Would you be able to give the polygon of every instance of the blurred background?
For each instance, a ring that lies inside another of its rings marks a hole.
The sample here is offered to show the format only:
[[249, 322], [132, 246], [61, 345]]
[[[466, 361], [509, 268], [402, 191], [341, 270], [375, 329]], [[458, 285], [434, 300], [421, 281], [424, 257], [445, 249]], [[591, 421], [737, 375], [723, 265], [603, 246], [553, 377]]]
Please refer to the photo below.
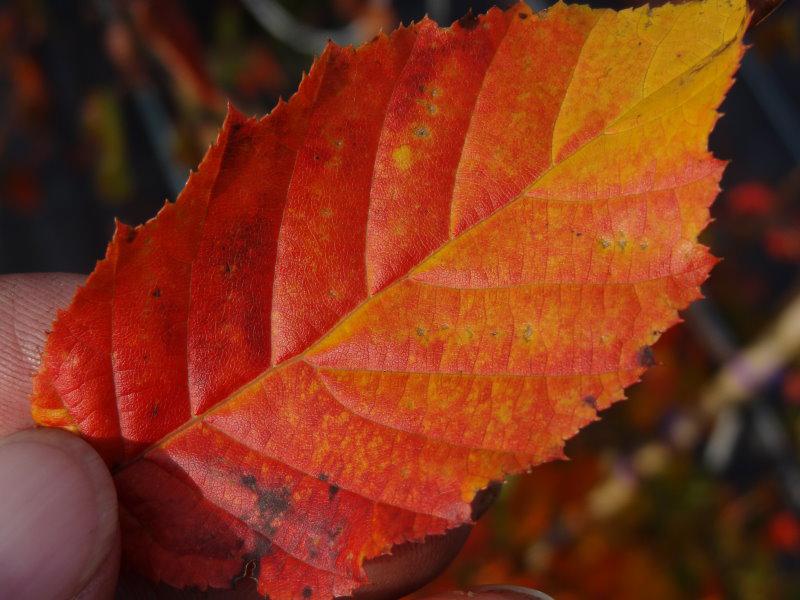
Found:
[[[558, 599], [581, 598], [800, 598], [800, 237], [800, 1], [788, 1], [748, 35], [752, 45], [710, 143], [717, 156], [731, 160], [705, 241], [723, 260], [705, 287], [707, 298], [685, 313], [685, 324], [668, 332], [654, 349], [658, 364], [630, 393], [631, 400], [614, 406], [566, 447], [570, 462], [546, 465], [509, 483], [450, 569], [423, 592], [501, 581], [539, 588]], [[227, 98], [247, 114], [263, 115], [281, 96], [288, 97], [329, 37], [345, 45], [370, 39], [376, 32], [428, 15], [445, 25], [468, 11], [483, 12], [493, 3], [475, 0], [130, 0], [6, 0], [0, 4], [0, 273], [39, 271], [89, 272], [103, 253], [116, 218], [135, 225], [154, 215], [165, 199], [174, 199], [222, 124]]]

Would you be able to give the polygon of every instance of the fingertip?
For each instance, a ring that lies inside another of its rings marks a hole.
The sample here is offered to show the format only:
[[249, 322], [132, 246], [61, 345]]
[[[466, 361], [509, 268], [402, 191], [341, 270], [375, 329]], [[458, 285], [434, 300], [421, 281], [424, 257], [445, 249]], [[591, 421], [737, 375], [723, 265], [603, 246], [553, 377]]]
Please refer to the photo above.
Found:
[[[364, 569], [369, 583], [356, 590], [353, 594], [354, 600], [378, 600], [398, 598], [420, 588], [431, 581], [446, 569], [464, 545], [472, 529], [472, 524], [466, 524], [446, 531], [443, 535], [428, 536], [423, 541], [403, 543], [392, 548], [391, 553], [374, 558], [364, 563]], [[486, 512], [496, 499], [502, 487], [501, 482], [493, 482], [486, 488], [478, 492], [472, 502], [472, 519], [477, 520]]]
[[36, 273], [38, 274], [0, 275], [0, 437], [32, 426], [28, 397], [31, 390], [32, 376], [38, 367], [41, 353], [47, 334], [58, 309], [68, 305], [77, 287], [86, 278], [82, 275], [59, 273]]
[[81, 439], [59, 430], [30, 430], [17, 433], [0, 441], [0, 534], [0, 588], [11, 597], [21, 599], [78, 597], [88, 600], [111, 597], [119, 559], [119, 535], [116, 498], [113, 482], [103, 462], [93, 449]]
[[370, 583], [354, 592], [353, 597], [357, 600], [381, 600], [401, 597], [421, 587], [439, 575], [452, 561], [465, 543], [472, 529], [472, 525], [464, 525], [450, 530], [443, 535], [426, 537], [422, 542], [410, 542], [399, 545], [392, 549], [392, 553], [372, 559], [364, 564], [364, 569]]

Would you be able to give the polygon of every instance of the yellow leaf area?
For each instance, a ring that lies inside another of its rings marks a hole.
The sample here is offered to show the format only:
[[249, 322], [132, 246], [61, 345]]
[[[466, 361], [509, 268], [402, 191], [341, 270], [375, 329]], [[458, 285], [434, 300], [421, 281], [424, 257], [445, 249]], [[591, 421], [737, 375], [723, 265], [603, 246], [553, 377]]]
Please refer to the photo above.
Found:
[[115, 468], [126, 556], [140, 571], [171, 584], [223, 587], [253, 563], [261, 592], [275, 598], [344, 596], [366, 582], [361, 563], [404, 541], [438, 533], [471, 520], [471, 501], [489, 483], [563, 456], [563, 443], [612, 403], [655, 361], [650, 347], [694, 298], [716, 260], [696, 239], [706, 225], [724, 167], [707, 149], [707, 140], [740, 59], [748, 12], [744, 0], [708, 0], [617, 12], [558, 4], [538, 15], [522, 4], [440, 29], [428, 19], [354, 50], [329, 46], [292, 99], [259, 121], [231, 113], [218, 139], [176, 203], [140, 229], [120, 228], [104, 260], [53, 329], [35, 391], [32, 411], [38, 423], [72, 428], [88, 438]]
[[[499, 474], [561, 456], [562, 443], [599, 410], [619, 399], [653, 359], [648, 346], [677, 320], [677, 311], [699, 296], [698, 287], [716, 260], [695, 239], [708, 222], [708, 208], [716, 195], [724, 164], [707, 153], [707, 139], [740, 57], [746, 10], [742, 2], [704, 2], [617, 12], [555, 5], [542, 21], [585, 23], [589, 26], [565, 90], [541, 88], [536, 70], [520, 74], [535, 53], [549, 53], [535, 34], [496, 59], [516, 63], [489, 73], [482, 85], [496, 93], [478, 98], [454, 187], [450, 239], [421, 264], [365, 301], [300, 358], [314, 367], [323, 385], [352, 411], [387, 426], [470, 448], [469, 470], [443, 473], [450, 465], [422, 459], [414, 471], [435, 478], [451, 476], [461, 479], [461, 497], [465, 502]], [[518, 135], [520, 147], [511, 149], [497, 132], [512, 126], [552, 132], [552, 141]], [[509, 178], [537, 169], [541, 170], [515, 196], [499, 205]], [[564, 96], [553, 120], [538, 122], [549, 108], [529, 100], [536, 95], [542, 101]], [[400, 477], [380, 484], [396, 500], [410, 496]], [[414, 157], [406, 144], [391, 155], [403, 170]], [[244, 396], [215, 412], [214, 419], [237, 413]], [[318, 439], [323, 455], [342, 439]], [[482, 213], [472, 226], [462, 226], [470, 212]], [[392, 454], [385, 454], [384, 468], [391, 468]]]

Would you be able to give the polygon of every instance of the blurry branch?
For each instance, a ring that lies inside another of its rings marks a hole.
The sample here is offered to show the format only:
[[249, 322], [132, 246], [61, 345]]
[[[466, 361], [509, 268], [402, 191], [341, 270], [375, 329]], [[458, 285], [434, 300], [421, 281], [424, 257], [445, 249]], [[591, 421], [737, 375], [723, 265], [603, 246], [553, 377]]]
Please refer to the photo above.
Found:
[[[339, 29], [320, 29], [302, 22], [297, 19], [276, 0], [242, 0], [243, 4], [260, 25], [274, 37], [296, 51], [305, 54], [319, 54], [330, 40], [342, 46], [360, 44], [374, 31], [374, 20], [368, 14]], [[390, 0], [371, 0], [380, 8], [388, 10]]]
[[[786, 366], [800, 350], [800, 293], [784, 309], [774, 322], [754, 344], [739, 352], [733, 352], [730, 343], [723, 353], [719, 348], [711, 351], [724, 361], [723, 366], [701, 395], [700, 412], [703, 419], [711, 419], [718, 415], [705, 449], [705, 464], [714, 471], [722, 471], [729, 463], [744, 427], [741, 405], [749, 401], [755, 439], [761, 450], [774, 464], [779, 482], [789, 504], [796, 512], [800, 512], [800, 471], [792, 443], [776, 410], [759, 395], [775, 383]], [[690, 320], [699, 331], [708, 330], [708, 306], [701, 305], [696, 317]], [[730, 337], [720, 320], [715, 327], [723, 337]], [[701, 335], [700, 340], [707, 340], [714, 338]]]
[[749, 29], [751, 29], [759, 24], [779, 7], [783, 4], [784, 0], [748, 0], [748, 4], [753, 11]]
[[708, 300], [695, 304], [689, 311], [689, 322], [699, 334], [698, 338], [723, 366], [702, 395], [697, 414], [698, 422], [715, 422], [704, 451], [705, 465], [713, 471], [720, 472], [729, 464], [744, 428], [742, 406], [745, 401], [749, 403], [748, 413], [752, 421], [754, 438], [762, 452], [770, 459], [776, 470], [776, 475], [788, 503], [794, 511], [800, 513], [800, 471], [792, 443], [777, 412], [760, 394], [777, 380], [782, 370], [800, 348], [800, 295], [797, 295], [787, 306], [757, 342], [743, 351], [736, 351], [731, 334]]
[[95, 0], [95, 5], [99, 14], [103, 17], [106, 23], [107, 46], [111, 60], [125, 78], [126, 83], [130, 84], [133, 100], [141, 119], [147, 137], [152, 147], [165, 180], [174, 198], [178, 195], [188, 177], [173, 160], [172, 143], [176, 136], [175, 128], [156, 88], [147, 76], [138, 55], [138, 49], [128, 21], [112, 0]]
[[425, 13], [432, 19], [441, 25], [446, 23], [451, 17], [451, 11], [450, 0], [425, 0], [424, 6], [425, 8]]
[[741, 403], [767, 387], [800, 350], [800, 295], [797, 295], [784, 309], [773, 324], [753, 345], [738, 353], [726, 363], [703, 393], [701, 399], [701, 409], [711, 415], [719, 413], [722, 408]]
[[172, 143], [176, 136], [175, 128], [155, 88], [151, 86], [138, 87], [133, 90], [133, 95], [135, 103], [146, 132], [156, 155], [164, 177], [174, 200], [183, 188], [188, 176], [188, 172], [183, 172], [174, 161]]
[[178, 0], [129, 0], [125, 5], [125, 11], [131, 18], [132, 23], [140, 39], [140, 47], [161, 64], [170, 75], [170, 82], [183, 95], [207, 109], [218, 113], [224, 111], [225, 100], [221, 91], [216, 85], [207, 69], [202, 42], [194, 25]]
[[[800, 163], [800, 121], [790, 99], [787, 96], [767, 65], [761, 62], [752, 52], [747, 52], [743, 58], [740, 71], [742, 79], [751, 90], [777, 134], [796, 162]], [[753, 11], [753, 15], [750, 23], [749, 30], [757, 26], [774, 11], [783, 4], [783, 0], [748, 0], [748, 4]]]

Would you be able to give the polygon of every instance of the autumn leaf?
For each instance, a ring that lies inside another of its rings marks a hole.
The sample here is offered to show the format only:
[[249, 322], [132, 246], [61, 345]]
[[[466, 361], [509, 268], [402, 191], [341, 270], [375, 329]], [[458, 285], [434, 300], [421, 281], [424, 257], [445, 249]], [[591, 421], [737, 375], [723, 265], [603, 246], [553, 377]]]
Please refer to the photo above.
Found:
[[119, 494], [126, 560], [148, 576], [177, 586], [226, 587], [250, 565], [261, 592], [275, 598], [344, 596], [365, 582], [362, 563], [405, 540], [420, 539], [471, 520], [470, 502], [489, 482], [563, 456], [563, 443], [614, 401], [654, 362], [650, 346], [698, 293], [715, 259], [697, 242], [725, 164], [709, 155], [706, 142], [741, 55], [747, 8], [741, 0], [706, 1], [618, 12], [559, 4], [536, 16], [525, 4], [464, 19], [443, 30], [428, 19], [355, 49], [328, 46], [295, 94], [262, 119], [248, 119], [231, 109], [219, 137], [174, 204], [167, 203], [155, 219], [135, 229], [119, 224], [107, 254], [52, 329], [32, 399], [36, 422], [78, 432], [95, 446], [112, 468]]

